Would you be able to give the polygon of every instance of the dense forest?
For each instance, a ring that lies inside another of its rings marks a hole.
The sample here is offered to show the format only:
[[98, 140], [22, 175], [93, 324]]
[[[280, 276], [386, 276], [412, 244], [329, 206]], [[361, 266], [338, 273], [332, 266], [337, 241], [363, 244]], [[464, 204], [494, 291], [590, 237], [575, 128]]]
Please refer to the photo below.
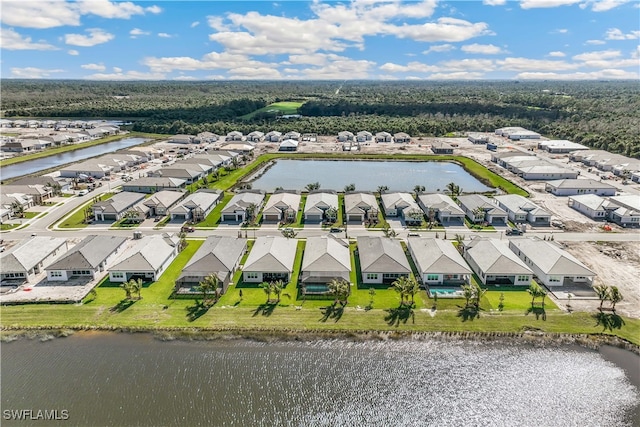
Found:
[[[163, 133], [194, 133], [209, 131], [223, 134], [232, 130], [245, 132], [279, 130], [335, 134], [340, 130], [406, 132], [413, 136], [443, 136], [450, 132], [471, 131], [491, 132], [498, 127], [522, 126], [552, 138], [572, 140], [593, 147], [640, 158], [640, 85], [636, 82], [523, 82], [509, 81], [461, 82], [380, 82], [376, 81], [316, 82], [118, 82], [3, 80], [0, 89], [2, 117], [126, 118], [132, 121], [135, 130]], [[242, 117], [277, 101], [304, 101], [299, 111], [302, 117], [298, 119], [281, 119], [269, 111]]]

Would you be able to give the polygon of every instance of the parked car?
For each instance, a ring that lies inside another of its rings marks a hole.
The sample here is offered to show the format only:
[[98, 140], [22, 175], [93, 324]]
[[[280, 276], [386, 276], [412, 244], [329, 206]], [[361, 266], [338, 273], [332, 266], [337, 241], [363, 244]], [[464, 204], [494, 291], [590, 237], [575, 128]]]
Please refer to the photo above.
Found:
[[76, 194], [79, 196], [83, 196], [88, 194], [88, 190], [81, 190]]
[[419, 233], [415, 232], [409, 232], [408, 235], [408, 237], [419, 237], [420, 235]]
[[194, 227], [190, 226], [183, 226], [181, 229], [182, 232], [193, 232], [195, 231]]
[[338, 233], [343, 231], [343, 229], [339, 227], [331, 227], [330, 230], [331, 233]]
[[514, 235], [516, 236], [521, 235], [524, 233], [519, 229], [515, 228], [511, 228], [506, 231], [506, 235]]

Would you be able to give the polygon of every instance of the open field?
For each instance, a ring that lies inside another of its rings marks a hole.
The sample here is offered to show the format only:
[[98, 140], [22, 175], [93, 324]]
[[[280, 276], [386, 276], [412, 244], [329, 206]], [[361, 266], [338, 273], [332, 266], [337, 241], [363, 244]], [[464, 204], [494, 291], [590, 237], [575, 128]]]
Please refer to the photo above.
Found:
[[276, 102], [259, 109], [253, 112], [239, 117], [239, 119], [243, 120], [247, 120], [251, 119], [258, 114], [263, 113], [278, 115], [288, 115], [297, 114], [299, 109], [303, 104], [303, 102], [293, 101], [284, 101], [280, 102]]

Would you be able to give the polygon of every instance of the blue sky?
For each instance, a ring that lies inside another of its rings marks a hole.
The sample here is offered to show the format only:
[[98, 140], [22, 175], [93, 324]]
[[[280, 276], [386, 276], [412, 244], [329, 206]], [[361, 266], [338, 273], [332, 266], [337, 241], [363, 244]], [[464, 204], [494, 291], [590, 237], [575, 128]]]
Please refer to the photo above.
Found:
[[114, 2], [107, 0], [53, 1], [17, 0], [0, 2], [2, 78], [37, 78], [105, 80], [208, 80], [231, 79], [304, 80], [322, 79], [431, 80], [458, 79], [548, 79], [591, 80], [638, 79], [640, 66], [640, 3], [636, 0], [546, 0], [392, 1], [362, 0], [339, 2], [311, 1], [172, 1]]

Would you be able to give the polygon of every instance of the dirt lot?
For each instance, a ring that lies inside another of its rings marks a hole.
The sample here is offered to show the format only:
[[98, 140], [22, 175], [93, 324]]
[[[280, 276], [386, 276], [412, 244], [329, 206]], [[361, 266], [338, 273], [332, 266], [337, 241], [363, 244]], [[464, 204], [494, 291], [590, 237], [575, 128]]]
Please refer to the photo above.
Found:
[[[634, 242], [564, 242], [566, 249], [598, 275], [593, 284], [602, 284], [618, 287], [625, 299], [616, 305], [617, 313], [632, 317], [640, 318], [640, 263], [640, 241]], [[599, 304], [599, 300], [572, 300], [571, 305], [574, 310], [595, 310]]]

